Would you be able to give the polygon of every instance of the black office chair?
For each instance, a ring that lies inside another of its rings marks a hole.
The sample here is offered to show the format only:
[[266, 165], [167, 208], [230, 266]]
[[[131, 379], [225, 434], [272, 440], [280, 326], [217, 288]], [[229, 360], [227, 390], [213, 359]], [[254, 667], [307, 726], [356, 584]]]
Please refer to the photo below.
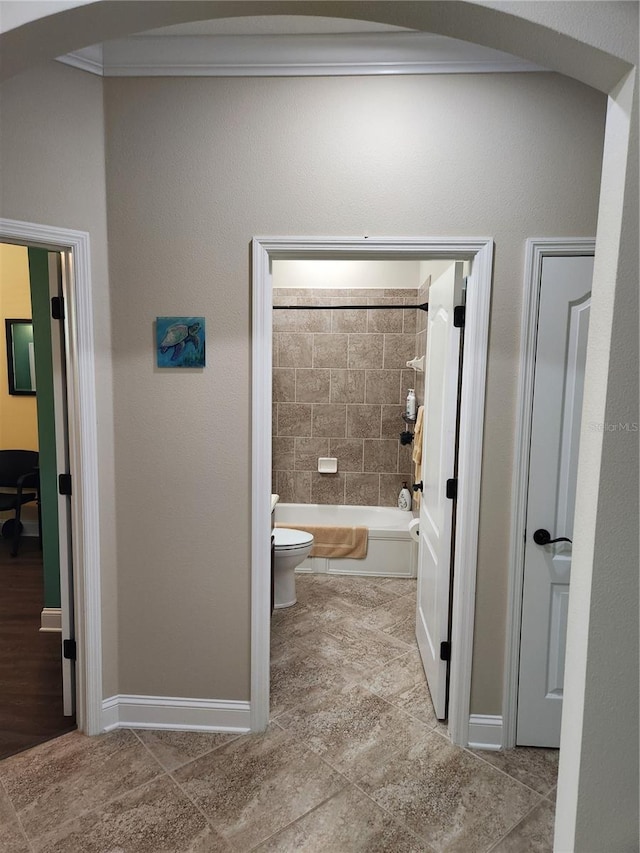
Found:
[[[0, 511], [14, 511], [15, 515], [13, 519], [6, 520], [2, 526], [2, 534], [4, 538], [12, 538], [11, 556], [17, 556], [21, 534], [23, 526], [20, 520], [22, 505], [38, 500], [39, 479], [38, 466], [39, 457], [38, 452], [25, 450], [0, 450], [0, 489], [12, 489], [12, 492], [0, 491]], [[35, 491], [25, 491], [25, 489], [35, 489]]]

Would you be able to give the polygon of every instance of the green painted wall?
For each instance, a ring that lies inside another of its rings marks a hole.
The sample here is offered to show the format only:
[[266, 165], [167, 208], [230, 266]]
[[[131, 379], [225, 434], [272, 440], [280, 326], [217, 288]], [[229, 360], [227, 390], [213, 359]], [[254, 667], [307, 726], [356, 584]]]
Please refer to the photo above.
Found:
[[41, 511], [44, 573], [44, 606], [53, 608], [60, 607], [60, 583], [58, 521], [58, 502], [53, 374], [48, 261], [48, 250], [28, 248], [34, 340], [37, 411], [39, 446]]

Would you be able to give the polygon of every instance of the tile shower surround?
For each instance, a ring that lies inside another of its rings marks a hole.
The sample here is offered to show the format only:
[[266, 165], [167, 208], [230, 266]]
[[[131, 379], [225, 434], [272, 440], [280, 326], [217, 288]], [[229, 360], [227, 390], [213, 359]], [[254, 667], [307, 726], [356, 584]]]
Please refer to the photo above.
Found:
[[[406, 361], [423, 353], [426, 341], [426, 313], [413, 307], [425, 290], [395, 289], [274, 289], [274, 304], [345, 306], [357, 304], [406, 304], [408, 309], [388, 311], [359, 309], [274, 311], [273, 386], [273, 488], [284, 502], [334, 504], [395, 506], [403, 481], [412, 482], [411, 445], [401, 446], [398, 436], [405, 426], [402, 417], [407, 390], [416, 385], [416, 372], [406, 368]], [[322, 475], [317, 472], [317, 459], [321, 456], [338, 457], [338, 474]]]

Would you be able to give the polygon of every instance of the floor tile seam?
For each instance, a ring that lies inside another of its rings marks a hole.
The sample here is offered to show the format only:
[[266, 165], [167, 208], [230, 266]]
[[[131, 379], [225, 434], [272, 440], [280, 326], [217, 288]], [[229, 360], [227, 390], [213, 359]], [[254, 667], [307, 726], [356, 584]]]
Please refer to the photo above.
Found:
[[434, 731], [439, 721], [436, 721], [432, 723], [427, 722], [408, 711], [407, 709], [379, 693], [372, 688], [362, 685], [363, 687], [376, 696], [391, 705], [398, 710], [411, 719], [427, 727], [429, 730]]
[[[394, 637], [393, 639], [403, 644], [406, 648], [401, 651], [395, 657], [388, 660], [383, 664], [381, 664], [381, 668], [388, 665], [402, 655], [407, 653], [407, 652], [414, 647], [404, 642], [404, 641]], [[389, 635], [379, 629], [362, 626], [354, 626], [357, 628], [364, 628], [365, 631], [378, 635], [382, 638], [387, 641], [390, 639]], [[323, 633], [327, 634], [333, 637], [334, 640], [341, 642], [342, 638], [329, 630], [325, 630]]]
[[[183, 795], [203, 818], [205, 820], [205, 824], [214, 832], [216, 836], [222, 839], [231, 850], [231, 842], [227, 838], [215, 825], [199, 804], [187, 791], [178, 780], [175, 775], [175, 771], [171, 771], [167, 773], [168, 776]], [[177, 770], [182, 768], [176, 768]]]
[[[341, 777], [345, 784], [337, 790], [323, 798], [320, 802], [268, 836], [249, 849], [254, 850], [261, 845], [290, 826], [308, 815], [333, 797], [345, 790], [352, 783], [344, 774], [334, 768], [295, 734], [278, 725], [281, 731], [286, 732], [293, 740], [297, 742], [330, 770]], [[230, 849], [235, 849], [233, 839], [227, 837], [215, 823], [203, 810], [197, 802], [189, 794], [171, 771], [167, 774], [173, 781], [179, 789], [203, 817], [208, 825], [215, 833], [219, 837], [223, 839]]]
[[275, 837], [284, 832], [310, 815], [323, 806], [332, 799], [345, 791], [348, 787], [353, 785], [350, 781], [345, 779], [347, 784], [342, 788], [334, 792], [326, 797], [320, 802], [307, 811], [295, 818], [285, 825], [267, 837], [263, 839], [257, 844], [249, 848], [249, 853], [258, 849], [263, 845]]
[[28, 836], [30, 842], [41, 842], [54, 832], [62, 828], [66, 825], [82, 819], [101, 809], [104, 809], [124, 797], [128, 796], [149, 785], [155, 782], [162, 777], [169, 775], [161, 768], [161, 772], [140, 784], [126, 791], [121, 791], [116, 795], [105, 800], [95, 805], [91, 808], [83, 811], [61, 822], [57, 823], [53, 829], [32, 837]]
[[29, 849], [33, 853], [34, 849], [24, 827], [19, 814], [7, 790], [2, 778], [0, 776], [0, 787], [4, 792], [6, 797], [13, 812], [14, 820], [18, 827], [21, 834]]
[[541, 796], [538, 802], [537, 802], [511, 826], [509, 828], [505, 833], [488, 847], [484, 853], [491, 853], [521, 824], [538, 808], [545, 798]]
[[377, 693], [373, 690], [365, 685], [361, 685], [364, 690], [378, 698], [395, 710], [400, 711], [403, 716], [407, 717], [423, 726], [429, 731], [433, 730], [433, 726], [418, 718], [408, 712], [403, 708], [397, 705], [387, 698]]
[[352, 782], [353, 786], [358, 790], [385, 815], [392, 820], [397, 825], [405, 830], [423, 846], [425, 847], [425, 851], [432, 853], [439, 853], [426, 840], [425, 838], [417, 833], [407, 824], [402, 821], [395, 815], [379, 803], [357, 782]]
[[496, 771], [504, 775], [511, 780], [526, 788], [541, 797], [546, 796], [539, 791], [527, 784], [501, 768], [493, 764], [489, 761], [470, 749], [469, 747], [460, 747], [473, 757], [478, 759]]
[[[135, 730], [132, 730], [141, 742], [153, 756], [157, 762], [161, 765], [166, 773], [170, 773], [174, 770], [178, 770], [199, 759], [216, 751], [242, 737], [247, 733], [240, 732], [226, 740], [198, 755], [193, 757], [171, 768], [168, 767], [163, 763], [161, 758], [155, 754], [148, 744], [142, 740]], [[161, 730], [145, 730], [148, 731], [163, 731]], [[226, 734], [224, 731], [219, 733]]]

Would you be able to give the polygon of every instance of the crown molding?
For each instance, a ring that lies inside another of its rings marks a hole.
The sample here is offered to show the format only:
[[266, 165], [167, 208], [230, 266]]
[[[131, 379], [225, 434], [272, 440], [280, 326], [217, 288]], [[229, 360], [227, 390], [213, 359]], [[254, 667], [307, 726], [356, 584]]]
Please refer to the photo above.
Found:
[[187, 76], [323, 76], [529, 72], [547, 70], [514, 56], [468, 43], [431, 34], [407, 33], [325, 34], [238, 36], [135, 36], [85, 48], [58, 58], [61, 62], [104, 77]]

